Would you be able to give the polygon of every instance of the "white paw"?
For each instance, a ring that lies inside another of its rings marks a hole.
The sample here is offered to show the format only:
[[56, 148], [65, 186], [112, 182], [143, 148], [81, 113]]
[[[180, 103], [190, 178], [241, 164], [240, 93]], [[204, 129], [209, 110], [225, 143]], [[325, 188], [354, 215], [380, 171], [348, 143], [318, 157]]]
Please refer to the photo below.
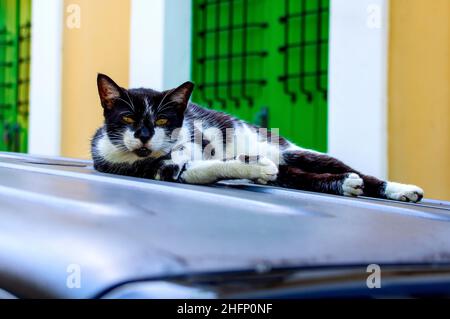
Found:
[[390, 199], [407, 202], [414, 202], [414, 203], [419, 201], [423, 198], [424, 192], [420, 187], [413, 185], [402, 184], [393, 182], [388, 182], [386, 186], [385, 194], [388, 199]]
[[363, 194], [363, 187], [364, 183], [362, 178], [357, 174], [353, 173], [350, 173], [344, 180], [342, 185], [343, 195], [346, 196], [359, 196]]
[[259, 156], [257, 157], [252, 157], [241, 155], [237, 158], [242, 162], [247, 163], [248, 167], [250, 170], [249, 179], [253, 180], [259, 184], [266, 184], [270, 181], [274, 181], [277, 179], [278, 171], [278, 167], [274, 162], [267, 158]]

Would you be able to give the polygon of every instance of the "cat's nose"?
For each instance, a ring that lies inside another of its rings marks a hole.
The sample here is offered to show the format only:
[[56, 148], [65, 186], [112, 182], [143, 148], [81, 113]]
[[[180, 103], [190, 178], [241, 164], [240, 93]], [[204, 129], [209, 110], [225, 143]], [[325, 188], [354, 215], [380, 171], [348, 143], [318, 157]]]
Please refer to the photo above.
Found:
[[139, 139], [143, 144], [145, 144], [149, 141], [151, 137], [151, 132], [145, 127], [143, 127], [135, 131], [134, 137]]

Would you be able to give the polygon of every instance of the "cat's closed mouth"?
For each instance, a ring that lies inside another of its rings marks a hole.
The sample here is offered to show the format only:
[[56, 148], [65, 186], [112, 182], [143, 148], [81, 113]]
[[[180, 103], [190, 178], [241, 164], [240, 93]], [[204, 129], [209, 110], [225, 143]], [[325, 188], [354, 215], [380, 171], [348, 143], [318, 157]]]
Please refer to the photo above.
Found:
[[151, 152], [148, 148], [144, 147], [142, 147], [134, 151], [135, 154], [140, 157], [148, 157], [151, 153]]

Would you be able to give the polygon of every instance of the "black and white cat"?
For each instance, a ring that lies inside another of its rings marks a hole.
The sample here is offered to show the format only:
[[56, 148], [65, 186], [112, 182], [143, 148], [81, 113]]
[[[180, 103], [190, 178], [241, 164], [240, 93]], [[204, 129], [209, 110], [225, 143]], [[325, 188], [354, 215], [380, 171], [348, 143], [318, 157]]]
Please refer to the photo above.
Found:
[[197, 184], [207, 184], [226, 179], [248, 179], [261, 184], [271, 184], [296, 189], [348, 196], [366, 196], [404, 201], [417, 202], [423, 198], [423, 190], [417, 186], [383, 181], [356, 171], [338, 160], [324, 154], [302, 148], [271, 132], [257, 127], [223, 113], [203, 108], [189, 102], [194, 86], [192, 82], [187, 82], [175, 89], [159, 92], [149, 89], [125, 89], [120, 87], [106, 75], [99, 74], [97, 79], [98, 89], [105, 119], [104, 125], [98, 129], [92, 141], [91, 149], [95, 169], [102, 172], [169, 181]]

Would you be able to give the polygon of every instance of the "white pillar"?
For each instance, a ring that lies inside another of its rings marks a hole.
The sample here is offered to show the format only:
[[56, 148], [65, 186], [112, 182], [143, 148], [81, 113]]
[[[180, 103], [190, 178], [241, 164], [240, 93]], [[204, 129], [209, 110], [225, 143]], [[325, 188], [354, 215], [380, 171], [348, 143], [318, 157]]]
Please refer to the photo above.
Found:
[[164, 64], [164, 84], [165, 88], [170, 88], [175, 87], [191, 79], [191, 65], [192, 61], [191, 57], [192, 47], [192, 0], [166, 0], [165, 23], [166, 34], [164, 44], [165, 45], [164, 52], [165, 59]]
[[130, 66], [130, 87], [136, 88], [139, 87], [150, 87], [159, 90], [163, 88], [164, 49], [164, 35], [165, 31], [164, 24], [164, 20], [165, 0], [131, 0], [131, 7]]
[[146, 87], [160, 90], [172, 88], [190, 79], [191, 49], [191, 0], [132, 0], [131, 17], [130, 87]]
[[63, 0], [32, 0], [32, 23], [31, 58], [30, 83], [30, 97], [28, 147], [29, 153], [41, 155], [56, 156], [60, 155], [61, 98], [61, 71], [63, 12]]
[[383, 178], [387, 177], [387, 85], [388, 67], [387, 63], [388, 41], [388, 0], [331, 0], [329, 84], [328, 150], [330, 154], [342, 160], [360, 171]]

